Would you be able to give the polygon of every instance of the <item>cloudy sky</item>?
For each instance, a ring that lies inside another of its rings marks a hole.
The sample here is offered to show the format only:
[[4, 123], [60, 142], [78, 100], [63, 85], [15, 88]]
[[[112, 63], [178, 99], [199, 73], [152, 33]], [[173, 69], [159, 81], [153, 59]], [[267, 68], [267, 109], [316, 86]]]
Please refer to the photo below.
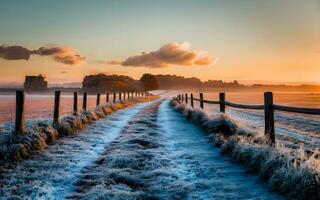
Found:
[[50, 83], [76, 82], [81, 81], [84, 75], [99, 73], [128, 75], [138, 79], [145, 72], [157, 74], [176, 74], [188, 77], [195, 76], [203, 80], [213, 79], [253, 81], [296, 82], [320, 82], [320, 0], [223, 0], [153, 0], [99, 0], [95, 1], [81, 0], [57, 0], [53, 1], [37, 0], [20, 1], [16, 0], [0, 0], [0, 83], [21, 82], [26, 74], [45, 74]]

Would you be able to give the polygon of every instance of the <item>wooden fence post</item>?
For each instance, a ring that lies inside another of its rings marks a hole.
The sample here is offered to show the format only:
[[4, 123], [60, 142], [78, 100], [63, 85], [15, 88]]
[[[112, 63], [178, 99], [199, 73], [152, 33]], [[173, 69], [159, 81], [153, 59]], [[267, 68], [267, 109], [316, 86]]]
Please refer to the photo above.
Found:
[[225, 113], [225, 93], [219, 93], [219, 100], [220, 108], [220, 112]]
[[54, 122], [54, 124], [59, 122], [59, 118], [60, 104], [60, 98], [61, 92], [59, 91], [55, 91], [54, 107], [53, 124]]
[[113, 96], [113, 103], [117, 102], [116, 101], [116, 93], [114, 91]]
[[77, 92], [74, 92], [73, 105], [73, 114], [77, 114], [78, 110], [78, 101]]
[[190, 95], [191, 97], [190, 103], [191, 101], [191, 107], [194, 107], [193, 96], [192, 92]]
[[83, 94], [83, 106], [82, 107], [83, 111], [86, 111], [87, 109], [87, 94], [85, 91]]
[[99, 106], [100, 104], [100, 93], [98, 93], [97, 96], [96, 102], [96, 106]]
[[185, 103], [188, 104], [188, 96], [186, 92], [185, 95]]
[[107, 91], [106, 96], [106, 103], [110, 102], [109, 101], [109, 93]]
[[275, 135], [274, 122], [274, 118], [273, 101], [273, 93], [271, 92], [265, 92], [264, 95], [265, 116], [265, 133], [268, 138], [271, 145], [274, 145], [275, 143]]
[[123, 100], [122, 99], [122, 95], [120, 91], [119, 93], [119, 101]]
[[15, 125], [15, 133], [19, 133], [23, 132], [24, 126], [24, 106], [25, 96], [23, 91], [16, 91], [16, 108]]
[[203, 97], [203, 93], [200, 93], [200, 106], [202, 110], [204, 108]]
[[181, 101], [184, 102], [184, 96], [185, 95], [181, 94]]

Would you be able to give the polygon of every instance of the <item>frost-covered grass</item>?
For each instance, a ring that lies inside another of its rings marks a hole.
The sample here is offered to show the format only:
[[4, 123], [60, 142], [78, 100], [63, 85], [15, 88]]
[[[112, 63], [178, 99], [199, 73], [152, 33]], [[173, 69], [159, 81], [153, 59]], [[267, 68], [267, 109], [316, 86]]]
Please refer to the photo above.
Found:
[[52, 145], [47, 146], [44, 150], [34, 155], [29, 159], [25, 159], [18, 162], [5, 162], [0, 165], [0, 199], [44, 199], [48, 200], [63, 199], [74, 190], [74, 184], [81, 176], [81, 170], [87, 166], [92, 165], [112, 142], [119, 136], [123, 129], [128, 123], [139, 111], [152, 103], [152, 101], [149, 101], [125, 108], [112, 113], [106, 117], [91, 123], [75, 134], [59, 139]]
[[76, 133], [79, 130], [83, 129], [86, 124], [104, 117], [113, 112], [118, 110], [135, 104], [141, 102], [150, 100], [157, 97], [156, 96], [145, 99], [140, 99], [122, 102], [111, 104], [102, 105], [98, 107], [93, 110], [87, 111], [83, 111], [78, 114], [69, 114], [62, 116], [57, 124], [52, 124], [44, 121], [36, 123], [34, 126], [26, 128], [23, 133], [6, 132], [0, 134], [0, 162], [4, 162], [7, 160], [12, 160], [17, 161], [29, 157], [31, 154], [41, 150], [50, 144], [54, 143], [58, 138]]
[[298, 150], [289, 149], [282, 146], [270, 147], [265, 137], [261, 134], [241, 126], [241, 124], [222, 114], [212, 117], [210, 117], [199, 109], [194, 109], [183, 104], [179, 104], [173, 99], [170, 104], [175, 107], [177, 111], [181, 112], [187, 119], [201, 127], [208, 135], [213, 143], [217, 146], [221, 147], [221, 153], [231, 156], [234, 160], [245, 165], [252, 171], [258, 174], [264, 180], [275, 190], [291, 199], [320, 199], [320, 169], [319, 150], [314, 150], [311, 154], [306, 153], [302, 147]]
[[170, 166], [171, 160], [167, 158], [167, 153], [164, 148], [164, 140], [157, 121], [158, 110], [160, 102], [156, 102], [137, 113], [123, 130], [119, 137], [112, 142], [96, 162], [84, 169], [80, 178], [76, 183], [75, 192], [67, 197], [71, 199], [187, 199], [189, 188], [180, 182], [174, 171]]

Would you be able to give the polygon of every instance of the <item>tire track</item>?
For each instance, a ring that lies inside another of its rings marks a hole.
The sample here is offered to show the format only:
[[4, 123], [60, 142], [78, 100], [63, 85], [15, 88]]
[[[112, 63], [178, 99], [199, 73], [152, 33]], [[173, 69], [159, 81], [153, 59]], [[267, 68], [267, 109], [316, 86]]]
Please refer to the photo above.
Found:
[[159, 123], [165, 131], [164, 137], [166, 141], [166, 149], [170, 152], [169, 157], [173, 162], [174, 167], [180, 180], [186, 184], [190, 189], [187, 199], [263, 199], [267, 200], [272, 199], [284, 199], [274, 192], [265, 184], [261, 182], [257, 176], [251, 173], [244, 167], [232, 162], [231, 159], [220, 154], [220, 149], [213, 146], [202, 130], [186, 120], [182, 114], [177, 112], [169, 105], [169, 101], [163, 103], [160, 109], [159, 119]]
[[145, 108], [135, 115], [124, 129], [121, 134], [106, 150], [100, 158], [91, 166], [82, 171], [81, 179], [76, 184], [76, 191], [67, 198], [72, 199], [182, 199], [186, 198], [188, 188], [180, 182], [171, 165], [171, 160], [167, 158], [169, 153], [164, 148], [164, 141], [162, 132], [157, 123], [159, 105], [163, 102], [159, 101]]
[[63, 199], [66, 193], [73, 191], [74, 183], [78, 178], [81, 169], [95, 161], [109, 144], [116, 138], [127, 124], [130, 119], [143, 108], [152, 102], [146, 102], [115, 112], [102, 119], [92, 123], [82, 130], [77, 134], [69, 136], [57, 141], [55, 144], [50, 146], [38, 154], [29, 159], [16, 163], [7, 163], [0, 166], [0, 199]]

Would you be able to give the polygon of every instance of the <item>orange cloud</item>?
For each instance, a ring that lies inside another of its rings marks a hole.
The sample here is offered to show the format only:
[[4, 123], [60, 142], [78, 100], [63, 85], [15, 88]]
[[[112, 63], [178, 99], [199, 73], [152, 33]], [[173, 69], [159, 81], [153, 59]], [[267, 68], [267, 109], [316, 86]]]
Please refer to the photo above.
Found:
[[141, 67], [159, 68], [168, 67], [172, 65], [180, 65], [184, 66], [197, 65], [208, 65], [213, 63], [216, 60], [205, 51], [195, 51], [191, 50], [191, 44], [187, 42], [173, 42], [163, 46], [159, 49], [155, 51], [149, 52], [144, 52], [140, 55], [133, 56], [129, 57], [123, 61], [112, 61], [108, 62], [109, 64], [126, 66]]
[[81, 57], [81, 56], [76, 54], [74, 49], [66, 47], [42, 47], [35, 51], [34, 50], [35, 54], [36, 54], [44, 56], [48, 55], [52, 55], [57, 62], [59, 62], [70, 65], [75, 65], [81, 63], [84, 59], [85, 61], [85, 57]]
[[74, 49], [66, 47], [41, 47], [37, 50], [30, 50], [26, 48], [19, 46], [9, 46], [3, 45], [1, 46], [0, 47], [0, 58], [2, 58], [8, 60], [27, 60], [29, 59], [31, 55], [48, 56], [53, 56], [54, 60], [68, 65], [73, 65], [81, 63], [86, 58], [84, 57], [79, 56], [81, 55], [76, 54]]

